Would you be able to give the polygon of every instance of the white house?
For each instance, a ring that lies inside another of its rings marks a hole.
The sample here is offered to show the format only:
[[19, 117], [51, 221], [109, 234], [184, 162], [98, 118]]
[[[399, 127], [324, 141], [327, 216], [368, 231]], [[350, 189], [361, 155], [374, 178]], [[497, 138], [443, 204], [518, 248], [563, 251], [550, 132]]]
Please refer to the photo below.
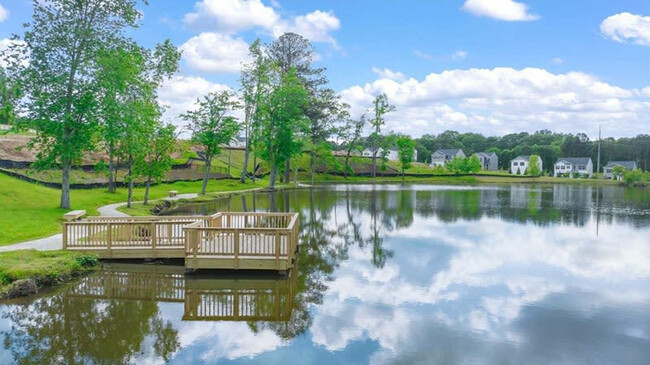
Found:
[[560, 177], [568, 173], [570, 177], [573, 177], [575, 173], [582, 175], [586, 175], [589, 177], [593, 177], [593, 164], [591, 158], [587, 157], [580, 157], [576, 158], [561, 158], [557, 160], [554, 166], [554, 177]]
[[478, 158], [481, 163], [481, 169], [487, 171], [494, 171], [498, 170], [498, 157], [495, 153], [491, 152], [490, 153], [486, 152], [479, 152], [474, 154]]
[[[530, 159], [530, 156], [519, 156], [511, 161], [511, 173], [514, 174], [525, 175], [528, 168]], [[538, 162], [539, 170], [542, 171], [543, 167], [543, 163], [541, 158], [538, 158]]]
[[461, 149], [441, 149], [434, 152], [431, 157], [431, 161], [430, 166], [444, 166], [455, 157], [462, 158], [467, 157]]
[[[389, 149], [386, 153], [386, 158], [391, 161], [398, 161], [399, 159], [399, 151], [395, 149]], [[367, 157], [372, 157], [373, 153], [372, 149], [363, 149], [362, 156]], [[378, 148], [377, 153], [377, 158], [381, 158], [382, 154], [385, 151], [381, 148]], [[414, 149], [414, 161], [417, 161], [417, 150]]]
[[[627, 170], [637, 170], [637, 165], [635, 161], [611, 161], [603, 168], [603, 172], [606, 179], [611, 179], [615, 178], [614, 173], [614, 167], [619, 166], [623, 167]], [[619, 176], [616, 176], [616, 179], [620, 180], [623, 177]]]

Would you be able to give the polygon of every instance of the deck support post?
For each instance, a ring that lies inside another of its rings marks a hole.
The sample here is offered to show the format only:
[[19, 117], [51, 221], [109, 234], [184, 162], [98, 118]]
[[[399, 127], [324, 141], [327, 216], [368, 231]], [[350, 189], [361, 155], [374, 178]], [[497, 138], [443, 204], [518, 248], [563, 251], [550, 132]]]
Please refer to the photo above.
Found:
[[107, 225], [107, 245], [108, 257], [111, 258], [112, 258], [112, 224], [109, 222]]
[[152, 249], [153, 258], [157, 258], [157, 242], [156, 244], [157, 238], [156, 225], [155, 221], [150, 224], [150, 233]]
[[239, 229], [234, 230], [234, 237], [233, 242], [234, 248], [233, 246], [234, 252], [234, 265], [236, 270], [239, 269], [239, 263], [240, 243], [240, 238]]

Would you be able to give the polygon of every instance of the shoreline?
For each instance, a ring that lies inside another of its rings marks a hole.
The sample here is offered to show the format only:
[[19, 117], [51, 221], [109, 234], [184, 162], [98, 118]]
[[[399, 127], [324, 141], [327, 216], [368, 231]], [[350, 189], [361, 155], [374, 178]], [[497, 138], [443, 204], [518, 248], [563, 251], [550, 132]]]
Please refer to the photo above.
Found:
[[94, 255], [90, 254], [58, 250], [57, 251], [19, 250], [0, 253], [0, 302], [13, 299], [27, 297], [72, 281], [79, 277], [94, 271], [100, 267], [100, 260]]

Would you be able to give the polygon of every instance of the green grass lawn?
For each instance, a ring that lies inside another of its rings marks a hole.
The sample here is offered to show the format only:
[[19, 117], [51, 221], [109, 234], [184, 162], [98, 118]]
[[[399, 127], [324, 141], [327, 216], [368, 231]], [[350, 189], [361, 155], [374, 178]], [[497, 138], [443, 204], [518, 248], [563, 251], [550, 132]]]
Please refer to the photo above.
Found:
[[[63, 214], [69, 211], [58, 208], [60, 197], [60, 190], [45, 187], [0, 174], [0, 246], [48, 236], [60, 232]], [[104, 188], [98, 189], [78, 189], [71, 192], [72, 209], [85, 209], [89, 215], [98, 215], [97, 208], [108, 204], [127, 201], [127, 188], [120, 188], [116, 193], [110, 193]], [[193, 182], [178, 182], [171, 184], [162, 184], [151, 187], [150, 199], [159, 199], [166, 196], [169, 190], [176, 190], [180, 193], [199, 193], [201, 188], [201, 181]], [[208, 185], [209, 192], [242, 190], [262, 186], [264, 182], [242, 184], [235, 180], [211, 180]], [[144, 188], [135, 188], [134, 193], [134, 201], [143, 201]]]
[[3, 298], [10, 288], [12, 283], [18, 280], [25, 279], [34, 279], [36, 285], [40, 286], [47, 285], [51, 285], [60, 281], [64, 281], [74, 276], [91, 270], [98, 266], [98, 261], [96, 257], [92, 255], [69, 251], [49, 251], [21, 250], [0, 253], [0, 298]]

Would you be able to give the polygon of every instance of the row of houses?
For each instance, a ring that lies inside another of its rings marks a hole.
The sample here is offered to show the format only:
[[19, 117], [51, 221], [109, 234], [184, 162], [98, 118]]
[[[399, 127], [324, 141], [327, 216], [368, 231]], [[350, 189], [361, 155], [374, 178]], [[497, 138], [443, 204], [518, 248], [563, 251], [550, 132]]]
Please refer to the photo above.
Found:
[[[386, 158], [390, 161], [398, 161], [399, 159], [399, 151], [395, 149], [388, 149], [386, 152]], [[362, 151], [361, 155], [364, 157], [372, 157], [373, 155], [373, 150], [367, 148]], [[384, 151], [381, 147], [377, 149], [377, 153], [376, 156], [381, 157], [384, 153]], [[414, 149], [414, 158], [413, 156], [414, 161], [417, 161], [417, 150]]]
[[[444, 166], [454, 158], [465, 158], [466, 156], [464, 152], [460, 149], [441, 149], [434, 152], [431, 157], [431, 161], [430, 165], [435, 167], [440, 166]], [[481, 164], [482, 170], [490, 171], [494, 171], [498, 170], [498, 157], [495, 153], [489, 152], [480, 152], [473, 154], [477, 156]]]
[[[557, 177], [568, 176], [572, 177], [577, 175], [592, 177], [594, 172], [594, 166], [591, 158], [587, 157], [562, 157], [557, 160], [553, 169], [553, 176]], [[465, 153], [460, 149], [441, 149], [434, 152], [431, 157], [431, 166], [444, 166], [454, 158], [466, 158]], [[622, 177], [614, 175], [614, 167], [619, 166], [629, 170], [637, 170], [637, 165], [635, 161], [612, 161], [602, 168], [605, 178], [610, 179], [616, 178], [619, 179]], [[494, 171], [498, 170], [498, 157], [495, 153], [489, 152], [480, 152], [473, 154], [478, 157], [483, 171]], [[511, 161], [510, 173], [514, 174], [523, 175], [528, 171], [530, 162], [530, 156], [518, 156]], [[543, 171], [543, 162], [541, 158], [537, 159], [539, 171]]]

